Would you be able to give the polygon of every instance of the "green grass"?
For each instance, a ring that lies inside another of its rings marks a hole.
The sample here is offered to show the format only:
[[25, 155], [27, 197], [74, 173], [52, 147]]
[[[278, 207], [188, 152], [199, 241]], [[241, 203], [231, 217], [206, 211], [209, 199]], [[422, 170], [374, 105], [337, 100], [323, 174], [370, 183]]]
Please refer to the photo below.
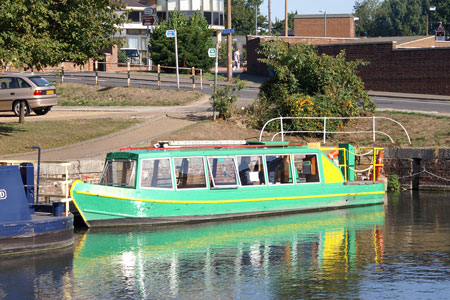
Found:
[[175, 91], [146, 89], [138, 88], [93, 86], [89, 85], [68, 83], [56, 84], [56, 90], [58, 97], [58, 105], [65, 106], [170, 106], [185, 105], [199, 99], [202, 94], [195, 91]]
[[132, 126], [141, 122], [139, 119], [134, 119], [102, 118], [100, 119], [78, 119], [58, 121], [45, 121], [18, 123], [6, 123], [0, 124], [0, 155], [26, 152], [28, 147], [35, 146], [39, 146], [43, 149], [48, 149], [67, 145], [98, 137], [106, 135]]

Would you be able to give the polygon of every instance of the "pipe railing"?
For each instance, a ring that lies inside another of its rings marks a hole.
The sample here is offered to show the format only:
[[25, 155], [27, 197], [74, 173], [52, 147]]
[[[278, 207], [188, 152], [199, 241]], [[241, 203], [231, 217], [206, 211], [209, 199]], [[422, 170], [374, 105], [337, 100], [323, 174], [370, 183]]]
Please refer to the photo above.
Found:
[[[380, 134], [384, 135], [388, 137], [393, 144], [394, 142], [393, 138], [388, 134], [382, 131], [376, 130], [376, 120], [386, 120], [391, 121], [400, 126], [406, 135], [408, 140], [409, 144], [411, 144], [411, 140], [409, 135], [405, 127], [399, 122], [393, 119], [385, 117], [371, 116], [373, 117], [279, 117], [268, 120], [264, 125], [260, 132], [259, 141], [262, 141], [262, 136], [268, 124], [275, 121], [280, 121], [280, 130], [273, 135], [271, 140], [273, 141], [276, 136], [281, 135], [281, 140], [284, 141], [285, 134], [302, 133], [318, 133], [323, 135], [323, 143], [326, 144], [326, 134], [372, 134], [372, 138], [375, 143], [376, 138], [376, 134]], [[357, 131], [327, 131], [327, 120], [358, 120], [361, 119], [372, 119], [372, 130], [368, 131], [361, 130]], [[285, 130], [284, 125], [286, 120], [323, 120], [323, 130]]]

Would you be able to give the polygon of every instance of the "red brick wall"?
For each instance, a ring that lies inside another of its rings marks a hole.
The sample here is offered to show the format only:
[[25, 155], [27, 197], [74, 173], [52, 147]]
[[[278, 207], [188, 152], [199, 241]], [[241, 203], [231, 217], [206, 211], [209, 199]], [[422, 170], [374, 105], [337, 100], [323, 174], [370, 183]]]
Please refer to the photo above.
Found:
[[[308, 38], [291, 37], [282, 39], [288, 42], [301, 42], [318, 45], [318, 52], [336, 56], [341, 50], [345, 50], [347, 59], [352, 60], [361, 59], [370, 62], [368, 66], [360, 67], [360, 75], [365, 83], [367, 89], [377, 91], [385, 91], [407, 93], [450, 95], [450, 51], [450, 47], [422, 48], [413, 48], [395, 49], [395, 45], [391, 42], [369, 43], [360, 43], [348, 44], [349, 39], [317, 38]], [[263, 75], [268, 75], [267, 66], [256, 60], [262, 56], [256, 53], [261, 41], [269, 40], [274, 38], [259, 38], [248, 36], [247, 41], [248, 61], [247, 67], [248, 74]], [[424, 39], [423, 43], [431, 42]]]
[[[324, 36], [324, 18], [294, 18], [294, 35], [298, 36], [319, 37]], [[353, 17], [341, 17], [339, 18], [327, 17], [327, 36], [332, 37], [336, 37], [355, 38], [354, 21]]]
[[360, 75], [364, 81], [367, 89], [378, 91], [384, 91], [408, 93], [433, 94], [450, 95], [450, 73], [446, 70], [450, 70], [450, 48], [405, 49], [394, 49], [393, 45], [390, 41], [385, 43], [333, 45], [323, 45], [318, 47], [319, 53], [325, 53], [329, 55], [336, 55], [342, 50], [346, 51], [347, 60], [361, 59], [370, 62], [368, 66], [360, 67]]

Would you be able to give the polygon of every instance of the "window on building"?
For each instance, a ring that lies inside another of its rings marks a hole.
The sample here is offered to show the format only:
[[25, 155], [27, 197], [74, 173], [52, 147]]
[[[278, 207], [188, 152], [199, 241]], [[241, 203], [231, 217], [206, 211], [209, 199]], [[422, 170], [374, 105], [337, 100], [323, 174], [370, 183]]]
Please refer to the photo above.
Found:
[[290, 155], [267, 155], [266, 158], [267, 167], [269, 180], [269, 183], [274, 184], [286, 184], [293, 183], [292, 174], [290, 164]]
[[177, 189], [198, 188], [206, 188], [206, 182], [204, 165], [204, 161], [202, 157], [188, 157], [184, 158], [174, 158], [174, 164], [175, 168], [176, 180]]
[[237, 186], [237, 178], [236, 174], [235, 161], [234, 157], [209, 157], [208, 159], [209, 177], [212, 187], [217, 187], [221, 188], [228, 187], [233, 187]]
[[128, 19], [132, 21], [133, 22], [137, 22], [137, 23], [141, 22], [141, 12], [137, 11], [131, 11], [128, 15]]
[[140, 186], [144, 188], [148, 188], [173, 189], [172, 178], [169, 158], [162, 159], [150, 159], [142, 160], [141, 175]]
[[263, 164], [263, 156], [254, 156], [239, 156], [237, 157], [239, 177], [242, 186], [257, 185], [265, 185], [265, 180]]
[[192, 9], [193, 11], [197, 11], [201, 10], [201, 4], [202, 0], [192, 0]]
[[168, 10], [171, 11], [177, 10], [177, 0], [168, 0]]
[[109, 159], [106, 163], [102, 176], [100, 180], [100, 184], [103, 185], [121, 187], [135, 187], [135, 160], [123, 159]]
[[320, 182], [318, 167], [317, 162], [317, 154], [294, 154], [293, 158], [294, 160], [294, 165], [296, 173], [296, 179], [297, 183], [303, 183]]
[[136, 49], [140, 50], [140, 38], [141, 37], [137, 36], [128, 35], [128, 48]]

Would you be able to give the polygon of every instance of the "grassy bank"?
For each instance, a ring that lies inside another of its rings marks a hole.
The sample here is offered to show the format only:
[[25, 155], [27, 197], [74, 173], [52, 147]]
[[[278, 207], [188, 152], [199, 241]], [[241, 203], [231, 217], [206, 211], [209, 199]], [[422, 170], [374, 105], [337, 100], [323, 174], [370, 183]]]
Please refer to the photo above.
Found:
[[[372, 145], [383, 147], [450, 147], [450, 117], [442, 117], [413, 113], [391, 112], [377, 112], [374, 116], [391, 118], [401, 123], [407, 130], [411, 139], [411, 144], [408, 143], [407, 138], [401, 127], [390, 121], [377, 121], [375, 130], [383, 132], [392, 137], [395, 143], [391, 143], [390, 139], [383, 134], [377, 134], [375, 143], [372, 142], [372, 134], [343, 134], [327, 135], [326, 145], [336, 145], [340, 143], [350, 143], [361, 146]], [[220, 120], [216, 122], [210, 121], [205, 121], [171, 134], [165, 139], [169, 140], [192, 139], [239, 139], [258, 140], [260, 131], [246, 126], [245, 117], [240, 116], [226, 122]], [[354, 131], [359, 130], [372, 131], [372, 119], [368, 120], [352, 121], [346, 125], [343, 131]], [[288, 135], [286, 140], [296, 143], [319, 142], [323, 143], [323, 139], [322, 135], [315, 137], [296, 136]], [[274, 133], [266, 133], [262, 136], [264, 140], [271, 140]], [[281, 136], [279, 134], [275, 140], [280, 140]]]
[[39, 146], [43, 149], [48, 149], [67, 145], [109, 134], [129, 127], [142, 121], [134, 118], [121, 119], [115, 118], [102, 118], [100, 119], [78, 119], [59, 121], [49, 121], [27, 122], [23, 124], [15, 123], [8, 123], [0, 124], [0, 155], [19, 153], [30, 151], [27, 147], [35, 146]]
[[90, 85], [70, 83], [57, 84], [58, 104], [64, 106], [168, 106], [185, 105], [191, 102], [198, 100], [202, 94], [194, 91], [182, 91], [160, 90], [138, 88], [94, 86]]

